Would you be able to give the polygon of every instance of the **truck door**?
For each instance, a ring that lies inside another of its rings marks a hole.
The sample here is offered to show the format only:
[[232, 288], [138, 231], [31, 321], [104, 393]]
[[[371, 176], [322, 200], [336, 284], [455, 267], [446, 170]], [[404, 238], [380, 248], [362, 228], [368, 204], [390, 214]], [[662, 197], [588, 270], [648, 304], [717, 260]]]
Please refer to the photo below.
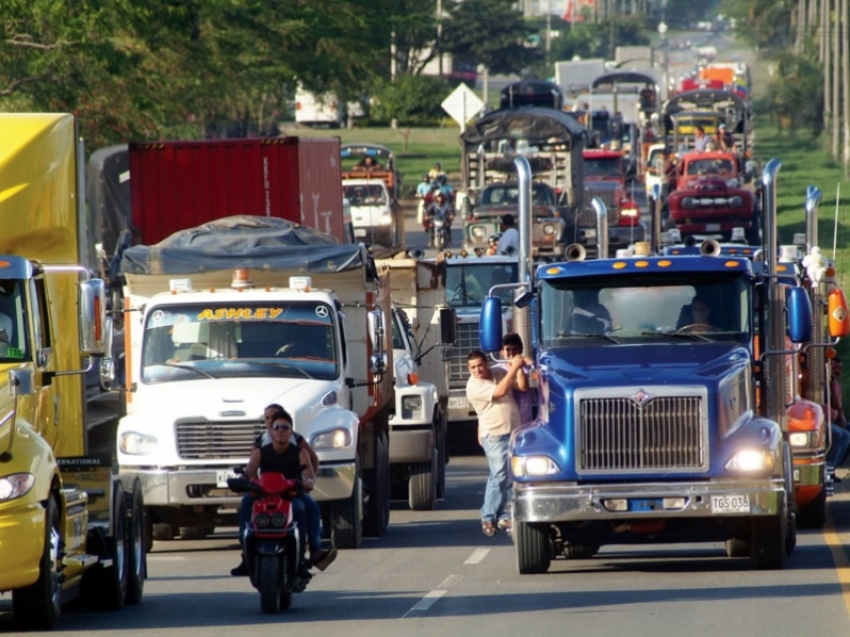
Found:
[[56, 428], [59, 423], [59, 394], [55, 390], [54, 357], [51, 328], [49, 318], [45, 281], [43, 276], [29, 280], [29, 293], [32, 336], [32, 355], [34, 363], [34, 383], [36, 404], [36, 421], [39, 432], [48, 440], [53, 442], [57, 434]]

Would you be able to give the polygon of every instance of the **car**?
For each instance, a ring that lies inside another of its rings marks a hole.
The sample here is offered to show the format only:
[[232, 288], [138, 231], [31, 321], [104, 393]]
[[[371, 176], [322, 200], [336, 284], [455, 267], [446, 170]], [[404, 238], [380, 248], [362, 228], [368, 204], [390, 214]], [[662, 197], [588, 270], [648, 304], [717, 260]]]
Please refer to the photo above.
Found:
[[383, 180], [379, 178], [364, 178], [362, 179], [346, 179], [342, 181], [344, 199], [349, 203], [355, 240], [383, 247], [405, 249], [404, 217], [402, 207], [392, 196]]

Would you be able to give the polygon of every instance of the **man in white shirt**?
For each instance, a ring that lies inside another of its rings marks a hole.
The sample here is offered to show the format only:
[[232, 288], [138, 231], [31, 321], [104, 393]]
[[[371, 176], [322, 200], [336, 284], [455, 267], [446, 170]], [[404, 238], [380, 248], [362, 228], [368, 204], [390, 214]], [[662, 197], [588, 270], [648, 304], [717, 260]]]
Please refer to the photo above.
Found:
[[514, 215], [507, 213], [501, 218], [501, 236], [498, 243], [496, 251], [497, 255], [517, 255], [519, 246], [519, 233], [515, 226]]
[[467, 383], [466, 396], [478, 416], [478, 438], [487, 458], [489, 469], [484, 501], [481, 511], [482, 530], [486, 536], [493, 536], [498, 528], [510, 532], [511, 524], [507, 509], [512, 490], [509, 469], [508, 445], [512, 431], [521, 425], [520, 411], [510, 391], [515, 387], [524, 391], [528, 389], [527, 379], [522, 371], [524, 362], [521, 355], [513, 356], [507, 369], [490, 368], [484, 353], [475, 350], [468, 355], [468, 366], [470, 377]]

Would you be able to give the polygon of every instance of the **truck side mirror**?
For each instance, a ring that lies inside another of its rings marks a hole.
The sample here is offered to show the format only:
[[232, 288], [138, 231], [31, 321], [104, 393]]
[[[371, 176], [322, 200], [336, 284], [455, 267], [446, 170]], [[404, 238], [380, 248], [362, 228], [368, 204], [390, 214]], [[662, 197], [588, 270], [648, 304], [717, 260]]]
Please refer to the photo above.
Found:
[[790, 340], [794, 343], [801, 343], [810, 342], [812, 338], [813, 326], [813, 314], [810, 299], [805, 289], [798, 287], [792, 287], [787, 290], [786, 303], [788, 327], [788, 333]]
[[105, 352], [99, 364], [99, 382], [102, 390], [105, 392], [111, 391], [115, 383], [116, 372], [115, 363], [113, 357], [113, 347], [114, 327], [112, 317], [106, 319], [105, 337], [106, 341], [105, 346]]
[[441, 308], [439, 320], [440, 322], [440, 341], [441, 345], [454, 345], [457, 340], [457, 318], [455, 308]]
[[367, 318], [371, 348], [372, 353], [370, 357], [370, 372], [374, 375], [381, 375], [386, 372], [387, 364], [387, 357], [385, 351], [385, 341], [384, 316], [383, 311], [379, 309], [368, 311]]
[[502, 313], [501, 301], [499, 297], [492, 296], [485, 299], [482, 305], [480, 314], [479, 333], [479, 340], [481, 349], [486, 352], [498, 351], [502, 349], [503, 330], [502, 323], [503, 320]]
[[82, 356], [87, 357], [106, 354], [111, 357], [111, 351], [107, 351], [108, 340], [107, 333], [111, 332], [111, 321], [108, 325], [106, 310], [106, 289], [104, 281], [100, 279], [92, 279], [80, 283], [79, 323], [80, 327], [80, 347]]

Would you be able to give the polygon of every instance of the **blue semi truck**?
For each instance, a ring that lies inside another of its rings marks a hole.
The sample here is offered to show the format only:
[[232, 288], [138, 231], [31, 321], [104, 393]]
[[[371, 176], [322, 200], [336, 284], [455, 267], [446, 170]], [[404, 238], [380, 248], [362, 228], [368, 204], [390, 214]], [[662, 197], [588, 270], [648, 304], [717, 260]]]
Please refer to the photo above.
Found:
[[[650, 256], [543, 264], [533, 270], [521, 220], [520, 280], [513, 298], [514, 325], [524, 326], [523, 340], [534, 347], [539, 381], [537, 419], [514, 433], [510, 447], [516, 556], [519, 573], [545, 573], [555, 556], [588, 557], [605, 544], [722, 541], [730, 556], [749, 555], [756, 569], [781, 569], [796, 543], [796, 515], [785, 400], [786, 371], [787, 339], [796, 344], [811, 341], [812, 307], [805, 290], [781, 285], [772, 251], [764, 251], [765, 268], [756, 272], [749, 258], [727, 257], [709, 240], [698, 256]], [[501, 299], [495, 293], [483, 302], [479, 338], [484, 351], [497, 351], [501, 342]], [[765, 245], [776, 245], [775, 184], [780, 162], [773, 160], [764, 170], [766, 210]], [[516, 160], [521, 181], [531, 173]]]

